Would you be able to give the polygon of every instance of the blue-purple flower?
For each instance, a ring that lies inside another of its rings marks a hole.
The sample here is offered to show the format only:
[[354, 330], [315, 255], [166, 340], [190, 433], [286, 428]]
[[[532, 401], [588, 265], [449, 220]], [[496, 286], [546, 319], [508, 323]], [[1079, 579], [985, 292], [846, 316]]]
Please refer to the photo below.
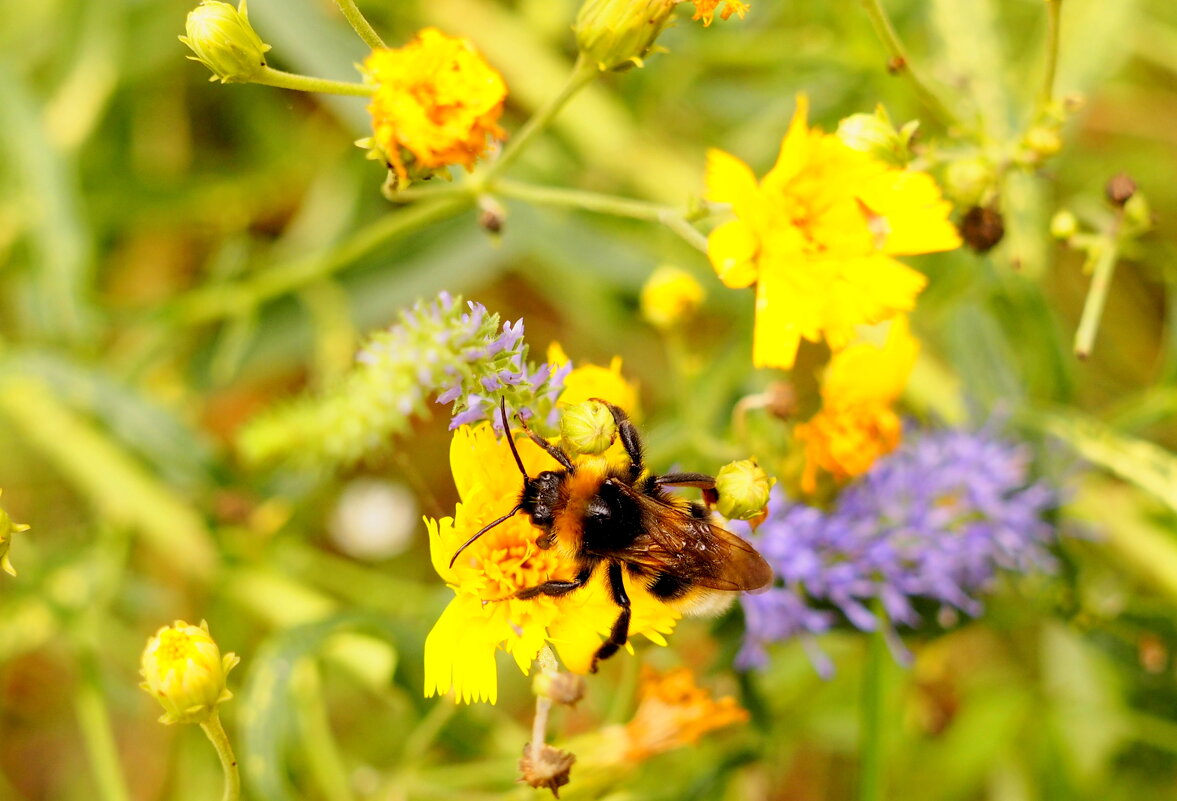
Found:
[[838, 622], [838, 613], [858, 629], [869, 631], [897, 624], [914, 628], [922, 623], [913, 601], [922, 599], [975, 616], [983, 609], [975, 596], [989, 587], [998, 571], [1048, 570], [1055, 564], [1048, 548], [1056, 532], [1045, 516], [1059, 505], [1059, 492], [1045, 482], [1032, 479], [1030, 449], [997, 438], [990, 432], [949, 431], [910, 434], [901, 448], [885, 458], [843, 492], [830, 512], [788, 502], [778, 491], [770, 505], [771, 514], [757, 532], [756, 544], [779, 577], [777, 585], [764, 594], [744, 596], [747, 634], [737, 662], [745, 668], [766, 663], [765, 644], [800, 637], [821, 673], [828, 673], [830, 665], [813, 643], [813, 635], [826, 631]]
[[412, 416], [426, 414], [428, 397], [436, 396], [438, 402], [453, 404], [451, 428], [490, 419], [501, 430], [498, 403], [504, 397], [509, 410], [552, 429], [557, 423], [556, 401], [569, 368], [528, 362], [523, 320], [503, 322], [479, 303], [464, 302], [444, 292], [430, 302], [420, 302], [402, 313], [397, 324], [372, 336], [357, 356], [357, 365], [334, 390], [320, 397], [305, 398], [251, 421], [238, 441], [243, 455], [254, 463], [288, 457], [320, 463], [350, 464], [387, 446], [392, 437], [405, 431]]

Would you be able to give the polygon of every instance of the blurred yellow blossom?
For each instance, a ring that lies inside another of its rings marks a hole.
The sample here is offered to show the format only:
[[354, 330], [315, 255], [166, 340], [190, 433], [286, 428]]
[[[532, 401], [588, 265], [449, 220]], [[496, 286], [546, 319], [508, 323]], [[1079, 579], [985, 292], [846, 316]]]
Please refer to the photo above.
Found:
[[724, 7], [720, 14], [722, 20], [726, 20], [734, 13], [742, 20], [750, 8], [749, 4], [735, 0], [694, 0], [695, 9], [694, 20], [702, 20], [705, 27], [711, 24], [718, 7], [722, 3]]
[[708, 152], [707, 195], [711, 201], [730, 204], [737, 218], [719, 226], [709, 235], [708, 254], [721, 280], [731, 288], [756, 286], [756, 320], [752, 355], [755, 365], [791, 369], [802, 337], [815, 343], [823, 339], [836, 351], [850, 343], [857, 325], [877, 323], [911, 309], [927, 281], [923, 275], [892, 257], [947, 250], [960, 246], [958, 232], [948, 219], [950, 208], [932, 178], [923, 173], [895, 168], [807, 125], [807, 97], [798, 95], [796, 111], [773, 168], [759, 182], [747, 164], [719, 149]]
[[691, 671], [686, 668], [678, 668], [662, 674], [646, 666], [643, 670], [638, 707], [631, 721], [625, 725], [626, 758], [632, 761], [640, 761], [660, 753], [696, 743], [707, 732], [733, 724], [748, 721], [748, 714], [732, 696], [715, 699], [705, 690], [698, 686]]
[[692, 316], [702, 303], [705, 296], [704, 289], [694, 277], [680, 269], [665, 265], [656, 269], [643, 286], [640, 296], [640, 306], [643, 318], [659, 329], [669, 329], [684, 322]]
[[[513, 595], [552, 579], [572, 579], [577, 566], [560, 558], [556, 549], [540, 550], [534, 541], [545, 532], [531, 525], [528, 515], [519, 512], [481, 537], [450, 566], [451, 557], [474, 533], [509, 510], [521, 490], [522, 480], [506, 440], [496, 436], [489, 423], [473, 428], [464, 425], [454, 432], [449, 459], [460, 501], [453, 517], [426, 520], [434, 569], [456, 594], [431, 631], [425, 643], [425, 696], [454, 692], [457, 701], [497, 701], [496, 649], [508, 651], [525, 675], [545, 644], [552, 643], [568, 670], [584, 674], [620, 612], [609, 591], [603, 570], [586, 586], [561, 598], [543, 595], [522, 601]], [[641, 584], [631, 584], [627, 574], [626, 585], [632, 604], [631, 637], [639, 633], [662, 646], [681, 615], [649, 594]], [[516, 446], [530, 476], [560, 466], [529, 439], [519, 438]]]
[[891, 407], [901, 394], [918, 355], [919, 342], [910, 334], [906, 317], [898, 316], [891, 323], [887, 338], [882, 347], [867, 343], [857, 343], [834, 355], [823, 378], [821, 391], [823, 407], [810, 421], [795, 426], [794, 435], [805, 447], [805, 463], [801, 487], [806, 493], [816, 490], [818, 471], [825, 471], [839, 482], [865, 473], [878, 458], [894, 450], [902, 438], [902, 423]]
[[501, 75], [490, 67], [467, 39], [448, 36], [435, 28], [426, 28], [412, 41], [400, 49], [380, 48], [373, 51], [363, 63], [362, 72], [375, 89], [369, 108], [375, 133], [371, 141], [403, 183], [409, 178], [404, 151], [411, 155], [412, 165], [432, 170], [454, 165], [470, 167], [488, 148], [488, 140], [506, 137], [498, 123], [507, 91]]
[[203, 723], [214, 713], [217, 705], [231, 698], [233, 694], [226, 688], [226, 676], [240, 660], [234, 653], [221, 654], [204, 621], [197, 627], [178, 619], [172, 626], [162, 626], [148, 642], [141, 659], [142, 688], [159, 701], [166, 713], [159, 720], [164, 723], [190, 722]]
[[28, 530], [29, 526], [24, 524], [15, 523], [4, 509], [0, 508], [0, 569], [15, 577], [16, 572], [10, 561], [9, 554], [11, 543], [11, 534]]

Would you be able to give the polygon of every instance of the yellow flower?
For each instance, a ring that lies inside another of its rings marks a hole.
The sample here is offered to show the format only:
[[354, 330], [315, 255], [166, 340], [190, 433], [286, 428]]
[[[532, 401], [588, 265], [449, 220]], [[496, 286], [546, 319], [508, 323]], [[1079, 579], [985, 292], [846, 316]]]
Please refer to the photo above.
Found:
[[660, 266], [651, 276], [643, 286], [640, 296], [640, 305], [642, 316], [655, 327], [665, 330], [673, 328], [689, 319], [700, 306], [705, 296], [704, 289], [693, 276], [683, 270], [669, 266]]
[[730, 204], [737, 218], [719, 226], [709, 235], [708, 254], [721, 280], [732, 289], [756, 285], [756, 321], [752, 357], [757, 366], [791, 368], [801, 339], [817, 342], [823, 339], [836, 351], [850, 343], [857, 325], [878, 323], [912, 308], [927, 279], [892, 257], [947, 250], [960, 246], [958, 233], [948, 219], [950, 208], [932, 179], [924, 173], [898, 169], [847, 146], [838, 137], [807, 128], [807, 97], [798, 95], [796, 111], [774, 167], [758, 182], [750, 167], [727, 153], [715, 149], [708, 153], [707, 192], [711, 201]]
[[[558, 400], [560, 406], [574, 405], [595, 398], [606, 400], [626, 410], [631, 417], [637, 419], [641, 417], [636, 386], [622, 376], [622, 359], [614, 356], [608, 368], [592, 364], [585, 364], [571, 370], [564, 380], [564, 387]], [[553, 342], [548, 348], [547, 361], [555, 366], [566, 365], [571, 361], [559, 343]]]
[[378, 48], [369, 55], [362, 68], [367, 81], [376, 86], [369, 108], [373, 119], [374, 143], [403, 183], [409, 178], [402, 149], [410, 154], [415, 165], [431, 170], [453, 165], [471, 166], [488, 148], [488, 138], [502, 139], [506, 133], [497, 125], [507, 90], [502, 78], [482, 57], [466, 39], [447, 36], [435, 28], [426, 28], [412, 41], [400, 49]]
[[901, 393], [918, 355], [919, 343], [909, 332], [906, 318], [900, 315], [892, 321], [885, 344], [881, 348], [867, 343], [857, 343], [834, 355], [825, 373], [821, 390], [823, 405], [821, 411], [807, 422], [797, 425], [794, 430], [795, 437], [805, 445], [805, 466], [802, 478], [802, 489], [807, 492], [815, 491], [818, 471], [825, 471], [840, 481], [866, 473], [876, 460], [898, 447], [902, 434], [901, 421], [891, 407]]
[[639, 705], [632, 720], [625, 727], [627, 746], [626, 758], [632, 761], [640, 761], [659, 753], [696, 743], [706, 732], [748, 720], [748, 714], [730, 695], [716, 700], [705, 690], [697, 686], [693, 675], [688, 668], [680, 668], [661, 674], [645, 666], [643, 671]]
[[9, 554], [11, 543], [11, 534], [27, 531], [30, 527], [26, 524], [15, 523], [4, 509], [0, 508], [0, 569], [12, 576], [16, 576], [16, 572], [10, 561]]
[[221, 655], [218, 646], [209, 634], [207, 623], [202, 621], [198, 628], [178, 619], [172, 626], [163, 626], [148, 642], [141, 659], [142, 688], [158, 700], [166, 711], [159, 721], [169, 724], [180, 722], [204, 722], [214, 713], [217, 705], [231, 698], [232, 694], [226, 687], [226, 675], [240, 660], [233, 652]]
[[721, 19], [726, 20], [734, 13], [742, 20], [751, 6], [745, 3], [734, 0], [694, 0], [695, 8], [694, 20], [702, 20], [705, 27], [712, 23], [717, 8], [723, 1], [724, 7], [720, 13]]
[[[509, 511], [523, 484], [506, 440], [497, 438], [488, 423], [474, 428], [464, 426], [455, 431], [449, 459], [460, 501], [452, 518], [426, 519], [434, 569], [456, 594], [427, 637], [425, 648], [425, 696], [454, 691], [455, 698], [468, 703], [476, 700], [493, 702], [497, 700], [496, 649], [507, 651], [525, 675], [545, 644], [552, 643], [568, 670], [582, 674], [589, 670], [594, 656], [619, 614], [601, 570], [586, 587], [562, 597], [541, 596], [523, 601], [513, 597], [518, 591], [554, 579], [571, 579], [576, 573], [575, 565], [560, 558], [555, 549], [541, 551], [534, 542], [543, 533], [521, 512], [492, 529], [463, 552], [451, 569], [449, 562], [458, 548], [483, 526]], [[631, 637], [639, 633], [661, 646], [681, 615], [652, 596], [640, 585], [631, 584], [625, 577], [632, 604]], [[534, 443], [521, 437], [516, 444], [529, 476], [560, 467]]]

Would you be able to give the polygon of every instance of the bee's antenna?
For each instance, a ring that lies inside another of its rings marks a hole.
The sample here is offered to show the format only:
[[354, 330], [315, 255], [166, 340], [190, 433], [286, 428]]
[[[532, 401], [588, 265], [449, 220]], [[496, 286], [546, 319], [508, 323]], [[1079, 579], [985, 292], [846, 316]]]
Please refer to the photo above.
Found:
[[513, 509], [503, 516], [485, 526], [471, 537], [455, 552], [450, 561], [449, 566], [451, 569], [459, 555], [485, 533], [494, 527], [504, 522], [516, 514], [522, 508], [521, 504], [517, 504]]
[[509, 425], [509, 421], [505, 406], [505, 396], [501, 396], [500, 401], [500, 407], [502, 422], [507, 440], [513, 455], [520, 471], [526, 482], [530, 480], [516, 447], [511, 430]]

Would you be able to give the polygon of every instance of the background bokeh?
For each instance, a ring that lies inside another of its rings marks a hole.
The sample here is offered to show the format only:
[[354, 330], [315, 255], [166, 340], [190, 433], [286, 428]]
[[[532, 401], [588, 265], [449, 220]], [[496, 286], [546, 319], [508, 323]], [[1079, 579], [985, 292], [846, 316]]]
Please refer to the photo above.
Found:
[[[254, 798], [333, 798], [323, 777], [342, 770], [356, 799], [518, 796], [514, 765], [531, 719], [528, 683], [504, 663], [500, 704], [465, 708], [421, 696], [421, 643], [450, 594], [433, 573], [419, 516], [453, 511], [445, 413], [421, 422], [381, 457], [347, 471], [245, 468], [233, 451], [235, 433], [251, 416], [305, 390], [328, 387], [348, 368], [364, 332], [390, 324], [403, 306], [447, 288], [525, 324], [534, 357], [557, 339], [575, 360], [606, 363], [617, 354], [640, 387], [652, 465], [715, 470], [703, 432], [726, 430], [733, 402], [772, 380], [750, 372], [751, 295], [723, 289], [703, 257], [665, 228], [509, 201], [503, 234], [488, 236], [472, 211], [386, 236], [397, 211], [380, 195], [381, 168], [353, 144], [368, 126], [362, 99], [311, 96], [259, 86], [213, 84], [178, 41], [189, 5], [178, 0], [9, 0], [0, 6], [0, 481], [11, 517], [33, 527], [12, 546], [19, 577], [0, 576], [0, 799], [120, 799], [119, 780], [91, 756], [96, 748], [115, 749], [133, 799], [206, 799], [221, 791], [217, 762], [195, 729], [159, 726], [154, 702], [137, 688], [138, 658], [146, 637], [172, 618], [207, 619], [223, 649], [242, 655], [226, 717], [242, 758], [266, 763]], [[1005, 420], [1041, 444], [1045, 461], [1074, 477], [1059, 575], [1012, 580], [990, 600], [981, 621], [911, 639], [916, 665], [887, 672], [887, 797], [910, 799], [1177, 799], [1177, 626], [1177, 461], [1177, 274], [1177, 6], [1168, 0], [1065, 0], [1058, 90], [1086, 98], [1064, 127], [1062, 152], [1005, 187], [1006, 241], [982, 257], [966, 250], [914, 260], [932, 279], [912, 323], [925, 348], [906, 398], [912, 413], [930, 421]], [[859, 4], [758, 1], [747, 18], [702, 28], [682, 14], [644, 68], [604, 77], [573, 101], [513, 173], [531, 180], [679, 204], [700, 193], [706, 148], [723, 147], [762, 173], [771, 165], [799, 90], [809, 93], [812, 123], [831, 131], [841, 117], [885, 103], [894, 120], [923, 119], [922, 140], [960, 148], [922, 110], [908, 82], [885, 71], [885, 54]], [[741, 632], [738, 618], [684, 623], [669, 649], [641, 648], [647, 662], [692, 665], [714, 689], [738, 694], [753, 722], [644, 764], [615, 798], [841, 799], [852, 796], [863, 638], [848, 633], [827, 638], [839, 673], [823, 682], [797, 646], [777, 648], [771, 669], [737, 676], [728, 669]], [[1026, 127], [1041, 78], [1045, 19], [1042, 0], [895, 0], [888, 4], [915, 60], [996, 138]], [[574, 57], [572, 0], [425, 0], [360, 5], [389, 43], [401, 43], [426, 24], [471, 37], [511, 88], [504, 125], [511, 131], [561, 85]], [[1079, 362], [1070, 346], [1087, 287], [1081, 258], [1047, 236], [1050, 215], [1066, 207], [1093, 225], [1109, 218], [1102, 185], [1119, 171], [1131, 173], [1155, 210], [1158, 227], [1120, 261], [1093, 356]], [[328, 0], [254, 0], [248, 11], [276, 67], [351, 81], [366, 50]], [[708, 371], [684, 393], [657, 333], [636, 314], [640, 285], [663, 262], [693, 272], [709, 296], [684, 346]], [[587, 733], [629, 712], [638, 660], [617, 658], [591, 680], [589, 698], [560, 725]], [[1080, 477], [1076, 452], [1097, 463]]]

